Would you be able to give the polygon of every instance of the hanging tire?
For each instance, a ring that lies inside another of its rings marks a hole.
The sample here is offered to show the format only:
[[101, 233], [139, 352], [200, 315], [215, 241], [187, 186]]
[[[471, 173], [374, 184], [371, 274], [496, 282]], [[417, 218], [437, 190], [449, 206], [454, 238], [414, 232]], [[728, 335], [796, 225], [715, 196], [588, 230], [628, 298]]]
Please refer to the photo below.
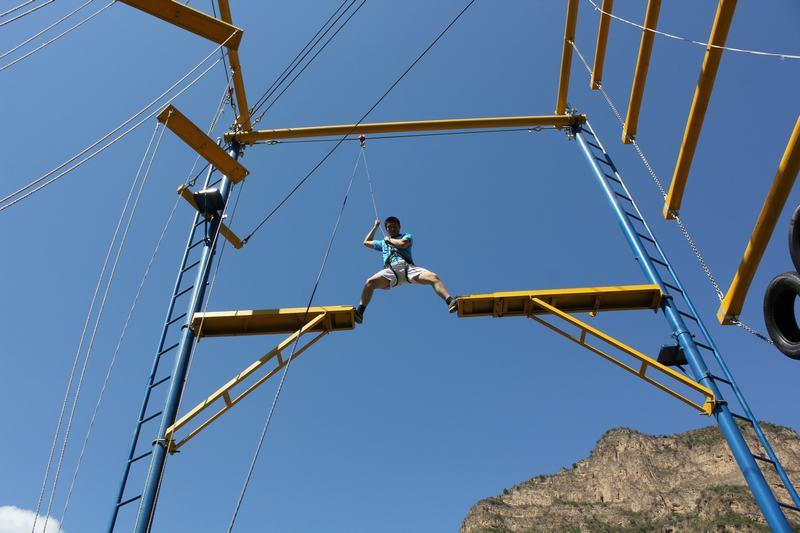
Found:
[[766, 289], [764, 300], [764, 319], [768, 333], [778, 349], [784, 354], [793, 359], [800, 359], [800, 331], [794, 309], [796, 298], [800, 296], [800, 275], [796, 272], [786, 272], [775, 277]]
[[794, 211], [791, 219], [788, 237], [789, 239], [789, 252], [796, 271], [800, 272], [800, 205]]

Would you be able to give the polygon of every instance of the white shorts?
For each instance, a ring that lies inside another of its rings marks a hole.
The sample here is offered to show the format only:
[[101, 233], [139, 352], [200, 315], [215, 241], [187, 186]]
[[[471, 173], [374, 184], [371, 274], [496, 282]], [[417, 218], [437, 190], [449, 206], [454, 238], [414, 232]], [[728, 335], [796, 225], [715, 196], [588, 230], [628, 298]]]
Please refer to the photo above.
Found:
[[408, 283], [416, 283], [418, 278], [421, 274], [431, 272], [424, 268], [402, 262], [393, 263], [391, 268], [387, 267], [376, 273], [390, 281], [390, 288]]

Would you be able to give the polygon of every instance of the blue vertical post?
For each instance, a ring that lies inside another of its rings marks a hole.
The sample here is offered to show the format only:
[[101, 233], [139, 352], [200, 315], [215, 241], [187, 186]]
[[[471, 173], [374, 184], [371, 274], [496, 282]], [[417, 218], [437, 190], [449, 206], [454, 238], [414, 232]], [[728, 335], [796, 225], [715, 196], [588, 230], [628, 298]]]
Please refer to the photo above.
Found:
[[[137, 533], [147, 533], [150, 529], [154, 516], [159, 487], [163, 474], [167, 451], [165, 436], [166, 431], [175, 421], [186, 378], [187, 371], [196, 336], [190, 326], [194, 314], [202, 309], [205, 292], [218, 239], [213, 238], [217, 235], [218, 226], [221, 222], [221, 212], [212, 218], [209, 224], [207, 237], [201, 256], [197, 276], [191, 296], [176, 358], [169, 389], [166, 399], [157, 439], [153, 444], [151, 461], [134, 530]], [[226, 205], [232, 183], [227, 177], [223, 177], [219, 190]], [[231, 157], [238, 159], [240, 146], [233, 144], [228, 152]]]
[[[662, 301], [662, 309], [675, 338], [682, 348], [693, 374], [698, 381], [713, 391], [718, 402], [713, 414], [719, 425], [765, 519], [773, 531], [790, 532], [791, 529], [762, 473], [758, 467], [731, 413], [718, 388], [713, 380], [693, 338], [673, 303], [671, 296], [666, 296]], [[573, 129], [579, 146], [600, 184], [624, 234], [648, 280], [654, 284], [658, 284], [664, 294], [669, 294], [663, 282], [636, 231], [618, 203], [598, 164], [587, 145], [582, 130], [578, 126]]]

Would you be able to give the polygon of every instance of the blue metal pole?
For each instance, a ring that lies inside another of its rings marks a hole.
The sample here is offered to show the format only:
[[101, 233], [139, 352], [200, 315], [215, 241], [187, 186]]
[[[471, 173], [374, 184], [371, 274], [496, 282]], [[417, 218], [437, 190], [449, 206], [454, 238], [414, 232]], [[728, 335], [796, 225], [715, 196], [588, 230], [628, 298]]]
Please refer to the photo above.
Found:
[[[216, 235], [221, 216], [217, 215], [210, 220], [208, 235], [202, 252], [197, 275], [188, 307], [186, 319], [181, 337], [169, 390], [166, 399], [157, 440], [153, 443], [151, 460], [134, 531], [138, 533], [147, 533], [151, 528], [167, 453], [167, 444], [165, 440], [166, 429], [172, 425], [175, 421], [186, 378], [189, 363], [195, 341], [195, 335], [190, 326], [194, 314], [201, 310], [217, 242]], [[220, 192], [224, 201], [227, 202], [232, 183], [227, 177], [223, 177], [220, 186]], [[239, 146], [234, 143], [228, 153], [232, 158], [239, 159]]]
[[666, 296], [662, 301], [662, 309], [669, 325], [677, 341], [683, 349], [687, 360], [696, 379], [701, 383], [713, 391], [718, 401], [714, 415], [749, 486], [767, 522], [773, 531], [790, 532], [791, 529], [763, 475], [757, 465], [716, 384], [713, 380], [693, 338], [674, 305], [663, 282], [636, 231], [618, 203], [601, 170], [586, 143], [584, 136], [579, 127], [574, 129], [576, 140], [602, 188], [624, 234], [648, 280], [652, 283], [659, 285]]

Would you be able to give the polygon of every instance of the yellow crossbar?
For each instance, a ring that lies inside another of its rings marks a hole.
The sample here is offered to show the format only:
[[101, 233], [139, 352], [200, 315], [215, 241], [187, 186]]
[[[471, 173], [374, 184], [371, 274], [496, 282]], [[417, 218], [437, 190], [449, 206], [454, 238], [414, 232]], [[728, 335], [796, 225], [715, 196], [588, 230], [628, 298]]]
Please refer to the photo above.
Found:
[[[316, 316], [301, 328], [294, 332], [275, 347], [235, 376], [205, 400], [193, 408], [166, 430], [165, 438], [169, 452], [173, 453], [257, 388], [273, 376], [291, 361], [298, 357], [305, 351], [331, 330], [318, 328], [324, 328], [326, 315], [323, 313]], [[175, 441], [175, 432], [187, 424], [218, 401], [222, 400], [222, 407], [179, 441]], [[231, 398], [231, 390], [273, 359], [276, 358], [276, 365], [266, 374], [236, 397]], [[291, 357], [283, 359], [282, 352], [293, 345], [302, 335], [316, 329], [320, 332], [309, 342], [295, 350]]]
[[120, 0], [124, 3], [186, 30], [224, 46], [231, 50], [237, 50], [240, 43], [243, 32], [244, 31], [226, 22], [221, 21], [200, 11], [173, 0]]
[[572, 47], [571, 42], [574, 42], [577, 19], [578, 7], [578, 0], [568, 0], [568, 4], [563, 42], [562, 54], [555, 112], [560, 115], [565, 113], [566, 108], [571, 68], [572, 52]]
[[224, 139], [229, 142], [234, 140], [242, 144], [251, 144], [258, 141], [332, 136], [406, 132], [496, 128], [533, 127], [548, 126], [567, 127], [584, 123], [587, 118], [583, 115], [560, 115], [488, 117], [408, 121], [318, 126], [251, 131], [247, 132], [227, 132]]
[[[243, 130], [248, 131], [253, 128], [250, 121], [250, 116], [239, 58], [237, 50], [230, 49], [228, 54], [238, 110], [239, 114], [236, 119], [236, 123], [240, 125]], [[220, 18], [225, 22], [232, 25], [232, 16], [228, 0], [219, 0], [218, 3], [220, 10]]]
[[[578, 338], [534, 315], [529, 315], [532, 319], [631, 373], [706, 415], [711, 415], [715, 406], [715, 395], [710, 389], [679, 373], [612, 337], [536, 297], [530, 299], [533, 304], [542, 308], [545, 312], [553, 315], [579, 328], [582, 332]], [[688, 398], [664, 384], [646, 375], [647, 370], [651, 368], [661, 373], [661, 375], [679, 383], [703, 395], [706, 399], [702, 405]], [[641, 365], [637, 368], [632, 367], [585, 341], [588, 334], [640, 361]]]
[[548, 312], [540, 307], [532, 304], [532, 298], [538, 298], [571, 313], [582, 312], [596, 313], [604, 311], [646, 309], [658, 310], [662, 295], [658, 285], [631, 285], [584, 288], [568, 288], [507, 292], [462, 296], [458, 298], [458, 317], [487, 316], [501, 317], [508, 316], [526, 316]]
[[611, 15], [613, 8], [613, 0], [603, 0], [601, 8], [601, 14], [598, 29], [597, 39], [594, 60], [590, 84], [590, 88], [594, 90], [599, 89], [601, 84], [603, 71], [606, 48], [610, 24]]
[[[226, 239], [237, 249], [241, 249], [243, 246], [243, 242], [238, 237], [227, 225], [220, 221], [219, 233]], [[199, 212], [200, 208], [195, 201], [194, 197], [189, 189], [186, 185], [181, 185], [178, 189], [178, 193], [196, 210]]]
[[628, 108], [622, 134], [622, 142], [629, 145], [636, 136], [637, 131], [639, 114], [643, 97], [653, 44], [655, 34], [651, 31], [656, 29], [661, 4], [661, 0], [648, 0], [643, 30], [641, 38], [639, 51], [632, 84]]
[[[309, 307], [307, 314], [305, 308], [285, 308], [258, 310], [245, 310], [218, 312], [194, 313], [192, 327], [198, 337], [280, 334], [290, 333], [304, 327], [312, 320], [316, 325], [312, 331], [329, 331], [350, 330], [354, 329], [354, 308], [350, 306]], [[314, 321], [321, 316], [325, 316], [325, 322], [319, 323]]]
[[170, 104], [156, 118], [172, 131], [187, 144], [234, 183], [238, 183], [248, 175], [249, 171], [234, 159], [176, 108]]

